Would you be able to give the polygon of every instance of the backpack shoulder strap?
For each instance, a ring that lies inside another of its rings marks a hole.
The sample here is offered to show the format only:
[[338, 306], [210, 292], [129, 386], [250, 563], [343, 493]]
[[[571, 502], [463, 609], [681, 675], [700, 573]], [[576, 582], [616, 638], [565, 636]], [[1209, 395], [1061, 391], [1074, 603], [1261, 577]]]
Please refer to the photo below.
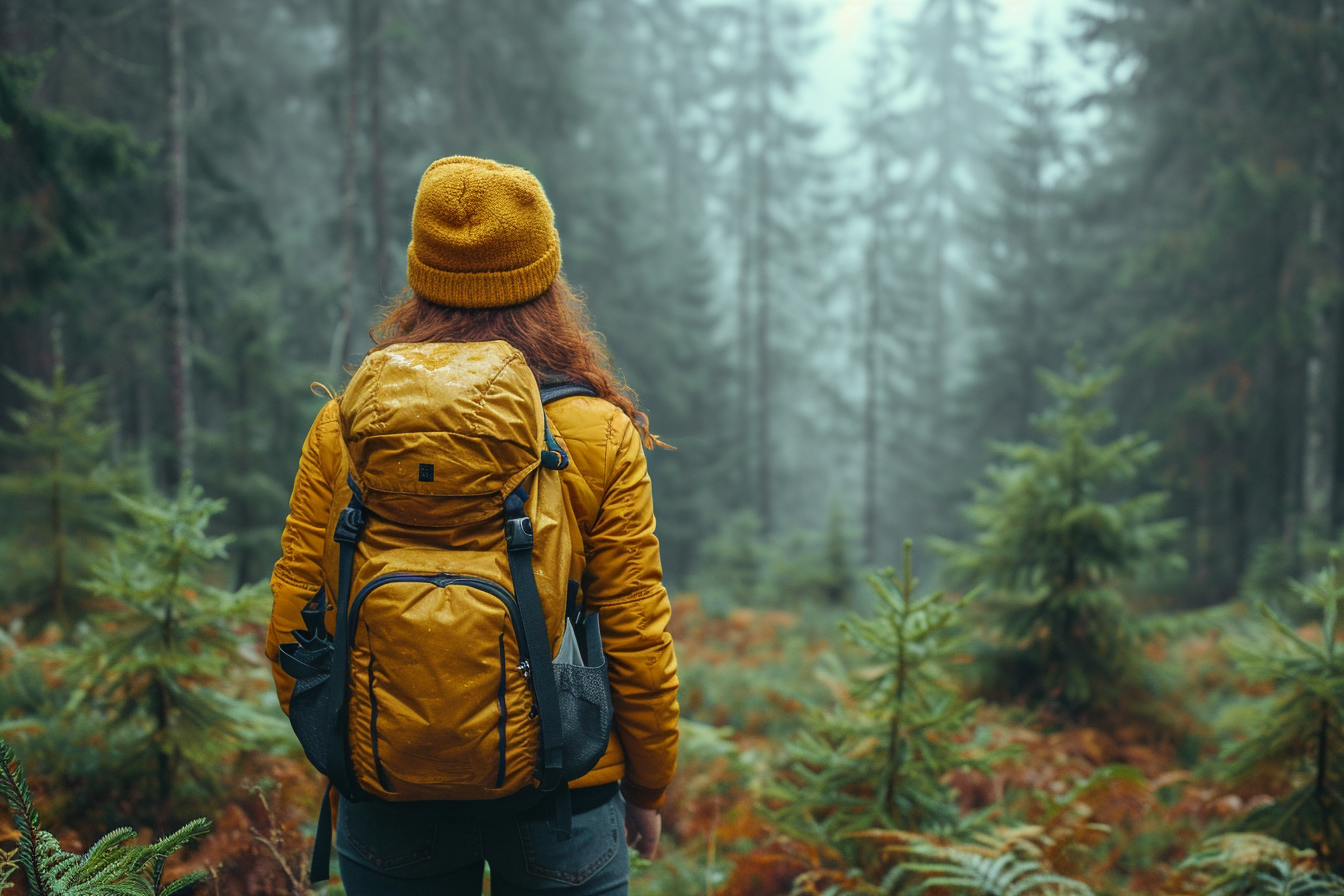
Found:
[[599, 397], [598, 393], [593, 387], [586, 383], [577, 381], [567, 381], [541, 385], [540, 392], [543, 405], [565, 398], [575, 396]]
[[[597, 391], [586, 383], [575, 381], [563, 381], [539, 386], [543, 406], [560, 399], [575, 396], [599, 397]], [[549, 419], [544, 422], [546, 449], [542, 454], [542, 465], [549, 469], [565, 469], [569, 463], [569, 457], [551, 433]]]
[[560, 717], [559, 697], [552, 667], [548, 629], [532, 563], [534, 541], [532, 522], [525, 510], [526, 493], [520, 485], [506, 500], [504, 506], [505, 537], [511, 577], [522, 627], [523, 641], [519, 649], [528, 665], [527, 675], [531, 682], [540, 716], [542, 755], [539, 786], [544, 793], [566, 786], [563, 776], [563, 730]]

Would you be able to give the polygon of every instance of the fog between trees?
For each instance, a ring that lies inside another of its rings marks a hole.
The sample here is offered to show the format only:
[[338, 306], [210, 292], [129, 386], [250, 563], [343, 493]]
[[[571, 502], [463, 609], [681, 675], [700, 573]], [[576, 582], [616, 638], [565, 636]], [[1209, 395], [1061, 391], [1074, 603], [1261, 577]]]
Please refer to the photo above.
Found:
[[[651, 457], [668, 578], [682, 588], [744, 561], [735, 544], [768, 538], [776, 553], [844, 567], [895, 562], [903, 536], [967, 536], [961, 511], [995, 441], [1033, 438], [1029, 418], [1050, 406], [1036, 369], [1060, 369], [1075, 343], [1096, 367], [1122, 366], [1113, 394], [1121, 431], [1145, 430], [1162, 448], [1141, 486], [1168, 491], [1189, 574], [1153, 585], [1166, 606], [1225, 601], [1252, 569], [1292, 573], [1340, 521], [1340, 237], [1340, 25], [1327, 3], [1126, 0], [1081, 7], [1067, 28], [1071, 43], [1014, 48], [993, 0], [926, 0], [907, 9], [869, 3], [853, 37], [855, 81], [820, 108], [807, 82], [836, 8], [822, 2], [590, 0], [538, 2], [163, 0], [6, 0], [0, 6], [4, 114], [0, 326], [4, 366], [49, 381], [59, 356], [70, 382], [99, 381], [113, 458], [144, 458], [150, 481], [167, 487], [184, 469], [228, 507], [214, 525], [238, 536], [229, 560], [237, 583], [261, 579], [274, 557], [299, 443], [320, 401], [306, 390], [313, 379], [337, 389], [364, 351], [376, 310], [400, 290], [415, 182], [429, 161], [449, 153], [487, 156], [534, 170], [556, 207], [568, 279], [582, 289], [616, 361], [673, 451]], [[1095, 91], [1080, 98], [1074, 75], [1087, 66]], [[25, 407], [24, 393], [7, 382], [0, 403]]]
[[[582, 290], [614, 360], [672, 450], [649, 452], [681, 680], [680, 766], [665, 811], [664, 861], [635, 870], [637, 892], [655, 894], [1018, 893], [1344, 893], [1344, 655], [1340, 655], [1344, 281], [1344, 27], [1334, 0], [1099, 0], [1078, 5], [1063, 34], [1032, 42], [993, 0], [44, 0], [0, 0], [0, 640], [0, 792], [28, 846], [0, 857], [0, 886], [42, 847], [63, 891], [110, 866], [132, 878], [217, 825], [183, 860], [219, 893], [310, 892], [301, 879], [322, 784], [284, 722], [261, 650], [268, 588], [302, 440], [316, 412], [369, 349], [368, 329], [401, 287], [415, 184], [433, 159], [466, 153], [524, 166], [539, 176], [556, 210], [567, 279]], [[38, 808], [69, 850], [125, 823], [176, 833], [141, 852], [118, 833], [82, 864], [36, 834]], [[821, 65], [850, 51], [848, 82]]]

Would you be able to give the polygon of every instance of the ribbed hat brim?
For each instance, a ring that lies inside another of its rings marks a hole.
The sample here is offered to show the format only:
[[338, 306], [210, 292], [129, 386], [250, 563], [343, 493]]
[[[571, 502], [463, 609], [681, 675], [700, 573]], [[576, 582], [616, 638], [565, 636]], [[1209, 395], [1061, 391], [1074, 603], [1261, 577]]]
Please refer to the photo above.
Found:
[[552, 229], [552, 239], [546, 253], [527, 266], [513, 270], [478, 272], [452, 272], [431, 267], [418, 260], [414, 240], [408, 248], [407, 257], [408, 285], [419, 295], [438, 304], [462, 308], [480, 308], [503, 307], [525, 303], [539, 296], [555, 281], [561, 266], [558, 235]]

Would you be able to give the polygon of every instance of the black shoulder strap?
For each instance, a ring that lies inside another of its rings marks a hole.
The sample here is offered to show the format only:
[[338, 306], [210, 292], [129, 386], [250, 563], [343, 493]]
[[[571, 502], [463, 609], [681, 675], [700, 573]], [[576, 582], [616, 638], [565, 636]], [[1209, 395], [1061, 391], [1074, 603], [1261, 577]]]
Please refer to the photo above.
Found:
[[540, 386], [540, 392], [543, 405], [549, 404], [560, 399], [575, 396], [598, 397], [598, 393], [593, 387], [586, 383], [574, 381], [549, 384]]
[[340, 545], [335, 628], [332, 634], [333, 652], [330, 676], [326, 684], [327, 714], [324, 727], [327, 737], [326, 770], [330, 783], [321, 808], [310, 870], [310, 881], [315, 884], [327, 879], [332, 835], [330, 792], [333, 786], [342, 796], [354, 798], [360, 791], [347, 763], [345, 711], [349, 658], [348, 615], [353, 575], [354, 556], [365, 525], [364, 511], [358, 488], [351, 479], [352, 496], [348, 506], [341, 511], [332, 539]]
[[353, 580], [354, 556], [365, 525], [364, 511], [359, 493], [352, 482], [352, 496], [347, 507], [341, 511], [333, 536], [340, 547], [335, 625], [331, 674], [327, 684], [327, 717], [325, 727], [328, 739], [327, 760], [327, 774], [336, 790], [346, 797], [356, 797], [360, 791], [351, 774], [347, 762], [345, 719], [349, 659], [348, 616]]
[[[543, 406], [561, 399], [574, 396], [598, 397], [596, 390], [586, 383], [574, 381], [568, 381], [539, 386]], [[546, 469], [560, 470], [565, 469], [569, 463], [568, 455], [551, 433], [549, 419], [544, 422], [546, 448], [541, 455], [542, 464]]]
[[[506, 499], [504, 511], [509, 566], [523, 631], [528, 669], [539, 712], [541, 730], [542, 764], [539, 786], [544, 793], [568, 787], [564, 778], [563, 741], [558, 691], [553, 671], [548, 630], [532, 563], [533, 541], [532, 523], [525, 511], [526, 492], [520, 486]], [[564, 838], [569, 837], [568, 817], [562, 820]]]

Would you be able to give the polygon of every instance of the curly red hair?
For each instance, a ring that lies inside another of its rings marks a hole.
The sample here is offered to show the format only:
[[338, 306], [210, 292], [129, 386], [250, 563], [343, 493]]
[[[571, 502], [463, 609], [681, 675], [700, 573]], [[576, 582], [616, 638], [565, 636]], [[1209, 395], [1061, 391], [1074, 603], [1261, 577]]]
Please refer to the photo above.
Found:
[[521, 352], [539, 380], [560, 377], [589, 384], [601, 397], [620, 408], [639, 430], [644, 447], [666, 446], [650, 431], [648, 416], [639, 408], [637, 396], [614, 371], [602, 335], [592, 327], [583, 299], [574, 292], [560, 276], [541, 296], [524, 304], [499, 308], [463, 309], [436, 304], [407, 288], [386, 311], [382, 320], [370, 332], [375, 351], [395, 343], [506, 341]]

